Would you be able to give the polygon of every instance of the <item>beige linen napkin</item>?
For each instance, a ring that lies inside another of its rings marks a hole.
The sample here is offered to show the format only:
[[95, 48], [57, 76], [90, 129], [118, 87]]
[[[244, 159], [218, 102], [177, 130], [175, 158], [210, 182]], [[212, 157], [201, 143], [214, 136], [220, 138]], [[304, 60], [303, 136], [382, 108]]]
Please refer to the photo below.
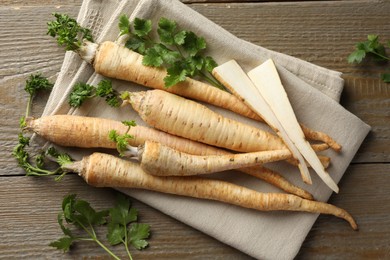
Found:
[[[157, 0], [125, 1], [108, 1], [100, 5], [100, 1], [86, 0], [81, 8], [79, 20], [84, 25], [92, 21], [92, 29], [97, 20], [106, 26], [95, 31], [97, 42], [105, 40], [115, 40], [118, 34], [117, 19], [123, 13], [136, 17], [152, 19], [155, 25], [159, 18], [163, 16], [177, 21], [180, 26], [194, 31], [207, 39], [210, 54], [220, 63], [234, 58], [248, 71], [268, 58], [272, 58], [276, 61], [279, 72], [299, 120], [311, 128], [326, 132], [336, 139], [343, 147], [342, 153], [338, 154], [330, 150], [324, 153], [333, 159], [329, 172], [336, 182], [339, 181], [368, 132], [371, 128], [338, 104], [343, 82], [338, 72], [331, 71], [283, 54], [277, 53], [238, 39], [187, 6], [175, 0]], [[211, 201], [194, 199], [139, 190], [120, 189], [125, 193], [197, 229], [258, 259], [293, 259], [299, 250], [303, 241], [317, 218], [315, 214], [289, 212], [260, 212]], [[91, 84], [97, 84], [103, 77], [94, 73], [90, 67], [67, 52], [63, 66], [44, 114], [61, 114], [65, 113], [110, 118], [121, 120], [135, 119], [139, 125], [145, 125], [130, 107], [115, 109], [108, 106], [101, 100], [93, 100], [85, 104], [80, 110], [70, 110], [67, 104], [67, 96], [73, 84], [79, 81], [87, 81]], [[281, 173], [292, 182], [312, 192], [316, 199], [326, 202], [332, 193], [316, 175], [312, 174], [314, 184], [310, 186], [302, 184], [299, 172], [295, 167], [281, 163], [275, 163], [272, 168]], [[225, 180], [263, 192], [281, 192], [275, 188], [261, 181], [234, 171], [211, 175], [211, 177]], [[264, 125], [212, 106], [211, 108], [231, 118], [265, 129]], [[139, 90], [144, 88], [128, 82], [113, 80], [114, 87], [119, 90]], [[66, 149], [75, 159], [90, 151], [82, 152]], [[95, 13], [96, 18], [92, 19], [88, 14]], [[341, 228], [349, 229], [347, 222]], [[335, 222], [342, 221], [334, 217]]]

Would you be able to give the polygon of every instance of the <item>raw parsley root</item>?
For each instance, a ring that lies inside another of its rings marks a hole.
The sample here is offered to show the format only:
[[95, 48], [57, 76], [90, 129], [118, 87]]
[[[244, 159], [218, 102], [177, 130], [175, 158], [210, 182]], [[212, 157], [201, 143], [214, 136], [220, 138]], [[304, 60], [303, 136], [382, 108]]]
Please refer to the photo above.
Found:
[[356, 230], [358, 226], [351, 215], [344, 210], [327, 203], [320, 202], [303, 199], [295, 195], [279, 193], [263, 193], [230, 183], [214, 179], [187, 176], [183, 177], [176, 176], [168, 177], [153, 176], [144, 172], [139, 165], [130, 161], [121, 159], [111, 155], [99, 153], [95, 153], [75, 163], [66, 165], [67, 170], [71, 170], [78, 173], [89, 184], [96, 187], [108, 187], [125, 188], [144, 189], [164, 193], [218, 201], [235, 205], [241, 207], [264, 211], [284, 210], [291, 211], [300, 211], [316, 213], [329, 214], [342, 218], [349, 222], [352, 228]]
[[[367, 40], [363, 42], [358, 42], [355, 46], [355, 50], [349, 55], [347, 59], [349, 63], [361, 63], [365, 58], [369, 56], [378, 62], [386, 62], [390, 61], [389, 57], [386, 53], [386, 49], [385, 45], [379, 42], [379, 36], [372, 34], [367, 36]], [[380, 78], [386, 83], [390, 83], [390, 73], [383, 73]], [[387, 47], [390, 47], [390, 41], [387, 42]]]
[[[124, 101], [124, 104], [129, 103], [145, 122], [152, 126], [165, 132], [207, 144], [240, 152], [250, 152], [287, 149], [282, 140], [278, 137], [268, 132], [234, 120], [224, 117], [201, 104], [161, 90], [150, 90], [130, 93]], [[318, 150], [328, 149], [327, 145], [321, 144], [312, 146]]]
[[85, 83], [79, 82], [74, 86], [72, 91], [69, 96], [69, 102], [68, 102], [71, 107], [76, 107], [76, 108], [81, 106], [85, 100], [96, 97], [100, 97], [105, 98], [107, 104], [113, 107], [120, 107], [120, 102], [119, 93], [115, 90], [113, 88], [110, 80], [101, 80], [96, 87]]
[[291, 158], [291, 154], [289, 150], [280, 150], [245, 153], [221, 155], [193, 155], [185, 153], [161, 144], [161, 143], [146, 141], [144, 145], [137, 149], [134, 148], [132, 156], [138, 158], [141, 168], [149, 174], [160, 176], [189, 176], [213, 173], [229, 170], [262, 165], [266, 163], [283, 160]]
[[[147, 140], [161, 143], [165, 145], [186, 153], [197, 155], [219, 155], [230, 154], [227, 151], [166, 133], [152, 128], [144, 127], [139, 125], [129, 128], [122, 123], [118, 121], [108, 119], [66, 115], [55, 115], [51, 116], [47, 116], [36, 119], [28, 118], [26, 130], [32, 131], [49, 141], [61, 146], [88, 148], [106, 148], [113, 149], [117, 148], [116, 143], [109, 139], [109, 132], [115, 130], [118, 135], [128, 134], [134, 137], [127, 140], [131, 146], [136, 146], [143, 145]], [[279, 174], [265, 167], [253, 167], [240, 169], [239, 171], [265, 181], [289, 193], [295, 194], [304, 198], [313, 199], [312, 195], [306, 191], [292, 184]], [[72, 133], [83, 133], [69, 135], [70, 131]], [[122, 152], [126, 155], [127, 151]]]
[[[106, 225], [108, 229], [106, 237], [110, 245], [114, 245], [123, 244], [126, 250], [129, 259], [132, 259], [129, 248], [130, 245], [139, 250], [144, 248], [149, 244], [146, 240], [150, 234], [150, 226], [146, 224], [137, 223], [137, 210], [131, 207], [131, 203], [129, 199], [122, 195], [118, 195], [116, 206], [107, 210], [97, 211], [86, 201], [78, 198], [73, 194], [64, 197], [62, 204], [62, 212], [58, 214], [58, 222], [65, 236], [51, 243], [49, 245], [65, 252], [69, 251], [72, 245], [78, 241], [88, 241], [97, 243], [101, 247], [114, 259], [121, 259], [116, 255], [98, 238], [96, 228], [102, 225]], [[85, 237], [79, 235], [77, 231], [70, 229], [69, 225], [74, 225], [78, 229], [80, 229], [86, 233]], [[67, 225], [64, 225], [64, 219]]]

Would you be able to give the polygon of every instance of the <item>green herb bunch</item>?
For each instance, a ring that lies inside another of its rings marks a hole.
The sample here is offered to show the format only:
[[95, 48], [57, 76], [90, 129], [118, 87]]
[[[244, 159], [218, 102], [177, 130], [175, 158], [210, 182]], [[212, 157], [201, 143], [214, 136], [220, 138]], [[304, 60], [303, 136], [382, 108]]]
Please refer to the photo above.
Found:
[[69, 96], [69, 105], [76, 108], [81, 106], [84, 101], [88, 99], [96, 97], [100, 97], [105, 98], [107, 104], [113, 107], [120, 107], [120, 102], [119, 93], [114, 89], [113, 89], [111, 81], [106, 79], [100, 81], [96, 87], [82, 82], [75, 84], [72, 91]]
[[[390, 57], [386, 53], [386, 46], [379, 41], [379, 36], [372, 34], [367, 36], [367, 40], [363, 42], [358, 42], [355, 46], [355, 50], [348, 57], [348, 63], [361, 63], [365, 58], [369, 57], [373, 58], [377, 62], [386, 62], [390, 61]], [[386, 83], [390, 83], [390, 73], [383, 73], [380, 78]], [[390, 47], [390, 41], [387, 42], [387, 47]]]
[[[16, 159], [20, 167], [25, 171], [27, 176], [44, 176], [59, 175], [54, 179], [57, 181], [61, 180], [65, 175], [68, 171], [63, 170], [62, 166], [72, 162], [71, 158], [68, 154], [64, 153], [59, 153], [54, 147], [50, 147], [48, 150], [39, 152], [36, 156], [31, 156], [27, 150], [27, 149], [30, 144], [30, 137], [26, 137], [21, 133], [19, 133], [18, 140], [18, 144], [14, 148], [12, 154]], [[59, 167], [53, 170], [48, 170], [49, 167], [48, 164], [53, 161], [59, 164]]]
[[116, 143], [117, 151], [118, 151], [120, 156], [125, 156], [127, 151], [129, 147], [128, 141], [131, 139], [134, 139], [134, 136], [130, 135], [129, 132], [131, 128], [132, 127], [136, 126], [136, 122], [133, 120], [131, 121], [122, 121], [123, 124], [128, 127], [126, 132], [122, 135], [121, 135], [115, 130], [111, 130], [109, 133], [109, 139], [114, 142]]
[[128, 48], [143, 55], [143, 65], [155, 67], [165, 67], [167, 70], [167, 76], [164, 78], [165, 86], [170, 87], [180, 82], [184, 81], [188, 77], [199, 77], [205, 80], [214, 86], [224, 90], [223, 86], [211, 75], [212, 69], [218, 65], [211, 56], [204, 57], [202, 53], [206, 48], [206, 42], [204, 38], [197, 36], [194, 32], [186, 30], [180, 30], [176, 22], [172, 20], [162, 17], [159, 21], [157, 31], [159, 38], [159, 42], [154, 41], [151, 36], [152, 28], [152, 24], [151, 20], [146, 20], [137, 18], [131, 23], [126, 15], [122, 15], [119, 20], [120, 35], [130, 35], [125, 45]]
[[[49, 245], [65, 252], [70, 250], [72, 245], [78, 241], [87, 241], [96, 243], [115, 259], [121, 259], [111, 251], [102, 241], [98, 236], [97, 227], [105, 225], [107, 228], [107, 233], [106, 237], [110, 245], [116, 245], [123, 244], [130, 260], [132, 258], [129, 247], [130, 245], [139, 250], [143, 249], [148, 246], [147, 240], [150, 235], [150, 226], [147, 224], [137, 223], [138, 213], [136, 209], [132, 207], [129, 199], [123, 195], [119, 195], [116, 206], [110, 209], [97, 211], [86, 201], [77, 198], [75, 194], [64, 197], [62, 204], [62, 211], [58, 215], [58, 222], [64, 234], [64, 236]], [[85, 235], [79, 235], [80, 229]], [[74, 229], [69, 228], [74, 225]]]
[[93, 42], [93, 38], [91, 32], [88, 28], [81, 27], [76, 20], [68, 16], [67, 14], [53, 13], [53, 15], [57, 20], [47, 22], [48, 28], [47, 34], [57, 39], [57, 43], [61, 46], [65, 46], [65, 50], [76, 51], [79, 49], [82, 44], [82, 40], [87, 40]]

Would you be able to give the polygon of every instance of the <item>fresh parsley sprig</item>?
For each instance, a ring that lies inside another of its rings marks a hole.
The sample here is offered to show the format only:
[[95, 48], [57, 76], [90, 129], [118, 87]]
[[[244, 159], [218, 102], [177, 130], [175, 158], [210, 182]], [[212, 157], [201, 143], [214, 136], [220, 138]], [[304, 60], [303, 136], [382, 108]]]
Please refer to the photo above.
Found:
[[57, 19], [47, 23], [48, 29], [47, 34], [57, 39], [57, 43], [61, 46], [65, 46], [65, 50], [76, 51], [81, 47], [83, 39], [93, 42], [93, 38], [91, 32], [88, 28], [81, 27], [76, 20], [68, 16], [67, 14], [53, 13], [53, 16]]
[[47, 91], [52, 89], [54, 85], [54, 84], [50, 82], [47, 78], [38, 73], [35, 74], [31, 74], [27, 80], [24, 89], [29, 95], [29, 97], [25, 114], [25, 116], [20, 119], [20, 127], [22, 128], [26, 126], [26, 124], [25, 119], [30, 116], [33, 99], [35, 98], [36, 94], [42, 91]]
[[184, 81], [188, 77], [198, 77], [202, 78], [214, 86], [224, 90], [224, 88], [211, 74], [212, 69], [218, 65], [213, 58], [209, 56], [204, 57], [202, 53], [206, 48], [206, 42], [204, 38], [197, 36], [194, 32], [180, 29], [175, 21], [168, 19], [164, 17], [160, 18], [158, 25], [157, 32], [159, 36], [159, 42], [153, 41], [150, 35], [152, 30], [152, 24], [151, 20], [147, 20], [135, 18], [132, 25], [127, 16], [122, 15], [119, 20], [120, 35], [129, 35], [129, 38], [124, 46], [143, 55], [143, 65], [155, 67], [165, 67], [167, 70], [167, 76], [164, 78], [165, 86], [170, 87], [180, 82]]
[[118, 196], [117, 203], [115, 207], [109, 210], [110, 221], [108, 224], [108, 231], [107, 238], [110, 244], [113, 245], [123, 244], [130, 259], [132, 259], [129, 248], [129, 244], [130, 245], [139, 250], [143, 249], [148, 246], [148, 242], [146, 240], [150, 235], [150, 225], [141, 223], [135, 223], [137, 220], [138, 212], [135, 208], [131, 207], [131, 201], [127, 197], [123, 196]]
[[[349, 63], [360, 63], [366, 58], [370, 56], [377, 62], [386, 62], [390, 61], [390, 57], [386, 53], [386, 46], [379, 41], [379, 36], [377, 35], [371, 34], [367, 36], [367, 40], [362, 42], [358, 42], [355, 46], [355, 50], [349, 55], [347, 59]], [[381, 79], [386, 83], [390, 83], [390, 73], [385, 73], [381, 75]], [[387, 42], [387, 47], [390, 47], [390, 41]]]
[[136, 122], [133, 120], [130, 121], [122, 121], [122, 123], [128, 127], [125, 133], [121, 135], [115, 130], [111, 130], [109, 133], [109, 139], [114, 142], [116, 143], [117, 151], [118, 151], [120, 156], [126, 156], [126, 152], [131, 148], [128, 143], [129, 139], [134, 139], [134, 136], [129, 134], [130, 128], [136, 126]]
[[[23, 136], [23, 133], [19, 133], [18, 138], [18, 144], [14, 148], [12, 154], [17, 161], [19, 166], [25, 171], [27, 176], [44, 176], [59, 175], [54, 179], [57, 181], [61, 180], [67, 172], [63, 170], [62, 166], [72, 162], [71, 158], [68, 154], [64, 153], [59, 153], [53, 146], [46, 151], [42, 152], [35, 156], [35, 164], [31, 162], [33, 160], [32, 157], [27, 150], [30, 144], [30, 137]], [[53, 161], [53, 160], [59, 164], [59, 167], [53, 170], [48, 170], [47, 162], [48, 160]]]
[[[129, 259], [133, 259], [128, 246], [131, 245], [139, 250], [143, 249], [149, 244], [146, 240], [150, 235], [150, 227], [148, 224], [136, 223], [138, 213], [136, 209], [131, 206], [131, 201], [123, 195], [119, 194], [117, 200], [117, 204], [113, 208], [106, 210], [96, 211], [87, 201], [79, 199], [73, 194], [64, 197], [62, 204], [62, 211], [58, 215], [58, 222], [65, 236], [49, 244], [51, 246], [66, 252], [70, 250], [72, 245], [78, 241], [88, 241], [96, 243], [106, 251], [109, 255], [115, 259], [120, 259], [98, 238], [97, 227], [107, 225], [108, 231], [106, 236], [110, 245], [124, 244]], [[80, 229], [86, 233], [86, 237], [74, 235], [76, 231], [67, 226], [74, 225], [78, 230]], [[64, 221], [69, 224], [65, 225]]]
[[76, 108], [81, 106], [85, 100], [90, 99], [96, 97], [100, 97], [105, 98], [107, 104], [113, 107], [120, 107], [120, 101], [119, 94], [114, 88], [113, 90], [112, 84], [110, 80], [101, 80], [96, 87], [82, 82], [75, 84], [72, 91], [69, 96], [69, 105]]

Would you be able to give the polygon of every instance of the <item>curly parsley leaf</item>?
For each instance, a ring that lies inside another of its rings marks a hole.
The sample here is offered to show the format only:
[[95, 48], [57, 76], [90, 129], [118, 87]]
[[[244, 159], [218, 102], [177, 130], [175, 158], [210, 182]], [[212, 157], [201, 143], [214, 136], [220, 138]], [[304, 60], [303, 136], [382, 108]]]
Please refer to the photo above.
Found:
[[96, 88], [96, 95], [100, 97], [104, 97], [106, 101], [110, 106], [114, 107], [118, 107], [120, 106], [120, 102], [119, 93], [115, 90], [113, 89], [112, 84], [110, 80], [101, 80], [98, 84]]
[[72, 107], [80, 107], [84, 101], [95, 96], [94, 94], [95, 88], [94, 86], [81, 82], [75, 84], [72, 91], [69, 96], [69, 105]]
[[119, 152], [120, 156], [125, 156], [125, 153], [128, 149], [128, 143], [130, 139], [134, 139], [134, 136], [130, 135], [131, 134], [126, 133], [122, 135], [118, 134], [119, 133], [115, 130], [111, 130], [109, 133], [109, 139], [112, 141], [116, 143], [116, 147], [118, 152]]
[[88, 99], [93, 98], [97, 96], [105, 98], [107, 104], [113, 107], [120, 107], [120, 102], [119, 93], [113, 89], [112, 84], [110, 80], [101, 80], [96, 87], [82, 82], [75, 84], [75, 85], [71, 93], [70, 93], [68, 102], [71, 107], [79, 107]]
[[53, 88], [54, 84], [50, 82], [47, 78], [43, 76], [39, 73], [35, 74], [31, 74], [27, 80], [26, 81], [25, 88], [24, 88], [26, 92], [30, 94], [30, 96], [34, 96], [35, 95], [40, 91], [50, 90]]
[[48, 91], [52, 89], [54, 85], [54, 84], [50, 82], [47, 78], [43, 76], [39, 73], [35, 74], [31, 74], [27, 80], [24, 89], [29, 95], [29, 99], [27, 105], [25, 117], [21, 118], [20, 125], [21, 128], [25, 127], [26, 125], [25, 119], [29, 116], [30, 116], [30, 112], [32, 104], [32, 102], [37, 93], [41, 92], [42, 91]]
[[91, 32], [88, 28], [81, 27], [76, 20], [70, 17], [66, 14], [54, 13], [53, 16], [57, 19], [47, 23], [48, 27], [47, 34], [57, 39], [57, 43], [61, 46], [65, 45], [65, 49], [72, 51], [77, 51], [80, 47], [84, 39], [93, 42], [93, 38]]
[[[13, 148], [12, 154], [18, 162], [18, 166], [22, 168], [25, 171], [27, 176], [41, 176], [60, 175], [55, 178], [56, 182], [61, 179], [67, 172], [60, 167], [53, 170], [48, 170], [44, 168], [48, 168], [46, 164], [46, 158], [48, 158], [48, 152], [42, 152], [35, 156], [35, 160], [32, 158], [27, 150], [30, 144], [30, 137], [24, 137], [23, 133], [19, 133], [18, 138], [18, 144]], [[72, 160], [70, 156], [66, 154], [61, 154], [57, 152], [58, 156], [57, 161], [61, 166], [66, 164], [72, 162]], [[29, 162], [31, 161], [36, 163]]]

